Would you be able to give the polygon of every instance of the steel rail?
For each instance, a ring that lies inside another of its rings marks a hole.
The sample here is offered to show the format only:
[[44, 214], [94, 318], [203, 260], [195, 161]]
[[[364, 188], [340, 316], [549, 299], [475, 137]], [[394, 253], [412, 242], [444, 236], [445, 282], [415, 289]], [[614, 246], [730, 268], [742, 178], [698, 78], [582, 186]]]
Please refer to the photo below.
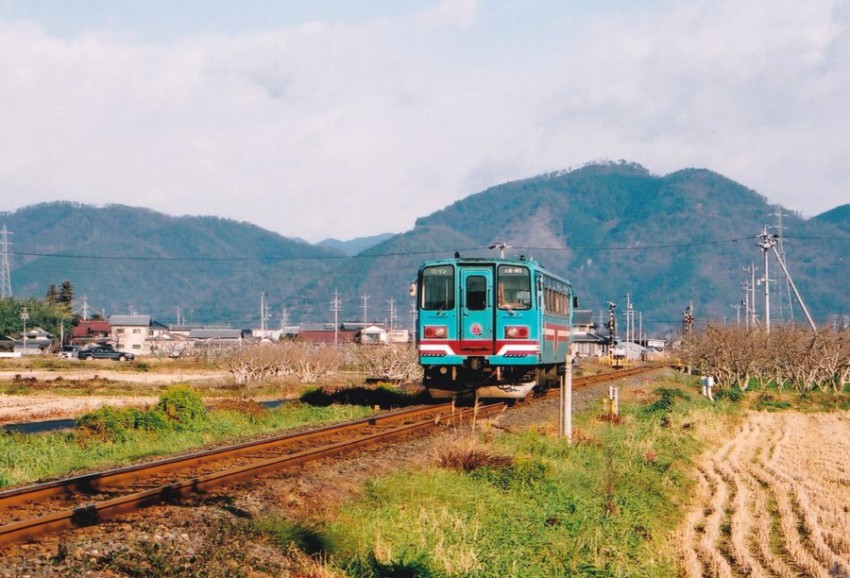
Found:
[[35, 501], [63, 494], [93, 494], [104, 487], [121, 482], [129, 483], [149, 477], [152, 472], [161, 473], [178, 470], [193, 465], [229, 458], [248, 453], [332, 435], [379, 424], [388, 421], [411, 418], [421, 414], [437, 412], [450, 408], [450, 402], [433, 406], [426, 406], [413, 409], [391, 412], [339, 424], [334, 424], [300, 432], [290, 432], [272, 437], [187, 454], [183, 454], [153, 461], [22, 487], [0, 492], [0, 512], [7, 507]]
[[[439, 415], [395, 427], [390, 430], [368, 434], [285, 455], [263, 460], [222, 471], [174, 482], [131, 494], [0, 526], [0, 546], [32, 540], [49, 533], [92, 525], [125, 513], [153, 505], [172, 502], [195, 492], [202, 492], [214, 486], [255, 477], [262, 474], [298, 465], [361, 447], [435, 427], [445, 422], [447, 417], [454, 421], [471, 415], [484, 416], [504, 409], [505, 404], [500, 402], [472, 408], [460, 408], [451, 415]], [[424, 407], [411, 411], [398, 413], [393, 416], [380, 416], [383, 421], [390, 421], [389, 417], [405, 418], [424, 413]], [[321, 428], [330, 434], [353, 430], [349, 422], [334, 430], [332, 426]], [[357, 425], [373, 425], [378, 421], [374, 417], [357, 421]], [[316, 437], [316, 431], [305, 432], [306, 437]], [[440, 408], [446, 409], [453, 404], [441, 404]], [[151, 464], [143, 464], [135, 469], [142, 469]]]

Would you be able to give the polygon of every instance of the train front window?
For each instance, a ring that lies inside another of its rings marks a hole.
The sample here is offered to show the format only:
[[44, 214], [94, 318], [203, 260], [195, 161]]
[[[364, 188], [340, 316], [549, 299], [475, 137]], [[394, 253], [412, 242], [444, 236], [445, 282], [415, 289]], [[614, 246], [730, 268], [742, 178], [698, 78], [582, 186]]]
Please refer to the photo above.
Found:
[[485, 309], [487, 305], [487, 300], [486, 296], [487, 284], [485, 276], [471, 275], [466, 278], [466, 308], [471, 311], [480, 311]]
[[531, 279], [529, 270], [525, 267], [509, 265], [500, 265], [498, 269], [497, 292], [498, 307], [501, 309], [516, 310], [530, 309], [531, 305]]
[[422, 309], [429, 310], [452, 310], [455, 306], [455, 278], [454, 267], [447, 265], [425, 267], [423, 271], [422, 280], [421, 305]]

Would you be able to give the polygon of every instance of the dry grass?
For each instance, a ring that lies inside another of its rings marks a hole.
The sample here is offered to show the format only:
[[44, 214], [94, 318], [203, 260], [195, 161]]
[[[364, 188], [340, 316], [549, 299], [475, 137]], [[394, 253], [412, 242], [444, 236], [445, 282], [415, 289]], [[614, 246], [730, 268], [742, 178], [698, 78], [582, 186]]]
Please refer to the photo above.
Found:
[[680, 532], [682, 568], [685, 576], [790, 576], [850, 577], [850, 540], [846, 537], [850, 522], [850, 477], [846, 458], [850, 453], [850, 414], [840, 412], [813, 414], [785, 413], [753, 413], [733, 438], [719, 444], [703, 460], [699, 467], [699, 489], [690, 512]]

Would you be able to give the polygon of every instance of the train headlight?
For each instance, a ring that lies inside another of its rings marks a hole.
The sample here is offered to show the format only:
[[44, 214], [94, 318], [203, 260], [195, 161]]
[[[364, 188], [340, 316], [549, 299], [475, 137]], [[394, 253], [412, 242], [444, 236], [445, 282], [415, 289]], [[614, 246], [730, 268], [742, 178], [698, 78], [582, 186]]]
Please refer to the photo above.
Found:
[[529, 334], [529, 326], [505, 326], [505, 338], [512, 339], [523, 339], [528, 338]]
[[441, 339], [447, 337], [447, 326], [424, 326], [424, 338], [432, 338]]

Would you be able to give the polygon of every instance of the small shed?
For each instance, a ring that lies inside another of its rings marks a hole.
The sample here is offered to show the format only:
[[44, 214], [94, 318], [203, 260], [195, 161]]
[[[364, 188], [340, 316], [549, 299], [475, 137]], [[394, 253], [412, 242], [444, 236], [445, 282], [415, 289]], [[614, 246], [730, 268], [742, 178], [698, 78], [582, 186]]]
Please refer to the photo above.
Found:
[[388, 332], [385, 329], [375, 325], [364, 327], [361, 331], [360, 343], [366, 345], [381, 344], [385, 344], [389, 342]]

